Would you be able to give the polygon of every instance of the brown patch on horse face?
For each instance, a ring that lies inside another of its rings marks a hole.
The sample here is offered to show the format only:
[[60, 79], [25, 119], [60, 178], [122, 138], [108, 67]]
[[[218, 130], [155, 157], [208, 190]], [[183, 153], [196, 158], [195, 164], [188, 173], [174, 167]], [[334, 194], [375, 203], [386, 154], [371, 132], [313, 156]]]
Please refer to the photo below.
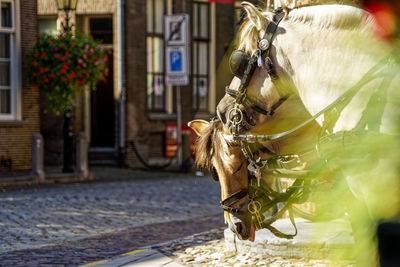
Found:
[[[221, 200], [225, 199], [234, 193], [244, 188], [248, 188], [248, 181], [247, 162], [241, 150], [241, 146], [234, 146], [227, 143], [222, 135], [228, 133], [224, 131], [222, 123], [218, 120], [209, 122], [202, 120], [194, 120], [188, 124], [199, 136], [196, 147], [196, 165], [207, 168], [215, 167], [216, 171], [218, 175], [221, 188]], [[250, 238], [251, 228], [251, 216], [247, 209], [248, 197], [246, 197], [234, 204], [234, 207], [242, 207], [241, 212], [237, 214], [231, 214], [225, 211], [224, 216], [231, 230], [237, 234], [242, 239], [246, 239]]]

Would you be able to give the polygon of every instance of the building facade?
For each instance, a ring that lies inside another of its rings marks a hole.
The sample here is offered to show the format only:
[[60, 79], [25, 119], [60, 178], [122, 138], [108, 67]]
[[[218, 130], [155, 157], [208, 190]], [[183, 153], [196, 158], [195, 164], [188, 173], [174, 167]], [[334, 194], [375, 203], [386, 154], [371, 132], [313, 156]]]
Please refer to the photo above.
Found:
[[[211, 114], [215, 112], [216, 105], [224, 93], [225, 84], [220, 88], [218, 73], [219, 65], [234, 36], [235, 26], [235, 5], [231, 3], [211, 3], [204, 1], [182, 0], [178, 1], [166, 0], [137, 0], [125, 2], [125, 43], [126, 53], [125, 57], [126, 71], [126, 111], [125, 162], [128, 166], [141, 166], [137, 159], [134, 149], [147, 161], [163, 158], [166, 152], [166, 125], [176, 122], [176, 87], [165, 85], [165, 68], [163, 14], [180, 14], [184, 13], [190, 15], [190, 81], [189, 85], [181, 87], [182, 111], [182, 120], [184, 124], [193, 119], [209, 119]], [[232, 78], [229, 72], [220, 74], [227, 80]]]
[[[164, 26], [163, 21], [164, 14], [190, 14], [190, 84], [181, 88], [182, 110], [182, 122], [186, 123], [195, 118], [209, 119], [224, 91], [227, 82], [232, 78], [224, 56], [234, 38], [237, 9], [237, 5], [230, 3], [210, 3], [205, 0], [106, 0], [97, 1], [91, 0], [79, 0], [76, 12], [71, 13], [75, 30], [93, 35], [94, 38], [100, 40], [113, 51], [108, 82], [99, 84], [95, 90], [76, 97], [74, 121], [75, 133], [82, 131], [86, 133], [86, 137], [90, 144], [90, 154], [102, 154], [104, 159], [130, 167], [141, 167], [137, 154], [147, 162], [165, 160], [167, 131], [166, 126], [176, 122], [176, 88], [165, 84]], [[47, 164], [58, 163], [62, 161], [62, 116], [42, 113], [41, 131], [45, 139]], [[38, 0], [38, 26], [39, 32], [57, 33], [61, 28], [65, 14], [57, 9], [56, 0]], [[95, 155], [91, 163], [96, 163]], [[46, 103], [43, 97], [41, 102]]]
[[32, 138], [34, 134], [40, 132], [39, 99], [39, 93], [34, 91], [23, 76], [23, 66], [22, 57], [30, 47], [34, 44], [37, 33], [37, 4], [36, 0], [1, 0], [0, 3], [1, 10], [0, 15], [0, 172], [22, 171], [31, 169], [31, 156]]
[[[84, 132], [90, 145], [90, 151], [97, 152], [107, 152], [112, 159], [118, 148], [117, 141], [118, 130], [117, 126], [118, 112], [118, 100], [121, 94], [119, 81], [120, 67], [118, 56], [120, 52], [118, 49], [121, 42], [119, 41], [118, 34], [121, 28], [117, 19], [119, 10], [117, 5], [122, 2], [117, 0], [85, 1], [78, 1], [76, 12], [69, 12], [70, 20], [70, 24], [74, 31], [91, 35], [97, 40], [101, 41], [106, 49], [112, 51], [109, 57], [109, 74], [106, 82], [102, 82], [96, 86], [95, 90], [76, 95], [74, 112], [73, 117], [74, 133]], [[45, 161], [47, 165], [56, 165], [62, 163], [63, 147], [62, 123], [63, 119], [63, 115], [49, 114], [45, 113], [45, 96], [41, 97], [42, 108], [41, 119], [42, 117], [41, 130], [45, 140]], [[62, 28], [65, 21], [66, 12], [58, 10], [55, 0], [38, 0], [38, 27], [39, 33], [58, 34]]]

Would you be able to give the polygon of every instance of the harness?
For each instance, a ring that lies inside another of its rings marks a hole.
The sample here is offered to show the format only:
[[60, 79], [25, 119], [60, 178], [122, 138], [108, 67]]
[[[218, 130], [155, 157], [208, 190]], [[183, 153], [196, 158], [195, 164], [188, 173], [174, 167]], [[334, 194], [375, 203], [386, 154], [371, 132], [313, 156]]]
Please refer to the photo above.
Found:
[[[335, 148], [344, 144], [346, 135], [346, 141], [357, 142], [360, 135], [365, 136], [372, 132], [364, 130], [366, 125], [376, 130], [378, 122], [369, 120], [366, 111], [355, 130], [344, 133], [329, 134], [320, 138], [318, 144], [312, 149], [300, 155], [277, 155], [268, 150], [269, 158], [263, 159], [259, 156], [258, 150], [253, 150], [253, 146], [264, 147], [261, 142], [278, 140], [291, 134], [309, 125], [322, 115], [328, 116], [335, 123], [343, 109], [364, 85], [381, 76], [381, 69], [389, 63], [390, 55], [384, 58], [368, 71], [357, 83], [329, 105], [302, 123], [287, 131], [268, 135], [240, 134], [242, 132], [250, 129], [251, 125], [247, 120], [245, 113], [240, 107], [250, 108], [266, 116], [272, 116], [277, 108], [287, 100], [290, 95], [284, 95], [272, 106], [271, 110], [266, 110], [246, 94], [247, 87], [254, 72], [257, 67], [266, 67], [272, 82], [279, 79], [272, 60], [270, 49], [279, 24], [285, 14], [281, 7], [274, 11], [273, 19], [267, 26], [264, 37], [258, 41], [258, 48], [252, 56], [238, 50], [233, 52], [230, 61], [231, 72], [241, 80], [238, 90], [226, 88], [226, 93], [235, 98], [234, 106], [228, 113], [226, 125], [232, 135], [224, 135], [225, 140], [229, 143], [240, 144], [242, 152], [248, 163], [248, 171], [249, 177], [248, 188], [241, 189], [220, 202], [221, 209], [231, 213], [240, 213], [240, 208], [233, 207], [237, 202], [249, 196], [248, 211], [252, 214], [253, 220], [258, 228], [267, 228], [278, 237], [290, 239], [297, 235], [297, 229], [294, 219], [292, 205], [304, 203], [309, 197], [312, 180], [326, 165], [328, 155], [326, 147]], [[290, 177], [295, 179], [294, 183], [284, 192], [279, 192], [273, 189], [260, 178], [266, 174], [276, 178]], [[286, 234], [271, 226], [273, 222], [282, 217], [287, 210], [294, 229], [294, 234]], [[390, 76], [383, 78], [381, 85], [375, 90], [367, 107], [371, 105], [380, 106], [381, 111], [385, 103], [380, 96], [380, 101], [373, 101], [373, 97], [381, 92], [390, 85], [394, 73]], [[308, 171], [302, 168], [308, 158], [317, 159], [312, 167]], [[325, 119], [323, 129], [328, 133], [334, 124], [327, 124]], [[212, 172], [214, 179], [218, 179], [216, 172]], [[321, 151], [325, 151], [323, 157]]]

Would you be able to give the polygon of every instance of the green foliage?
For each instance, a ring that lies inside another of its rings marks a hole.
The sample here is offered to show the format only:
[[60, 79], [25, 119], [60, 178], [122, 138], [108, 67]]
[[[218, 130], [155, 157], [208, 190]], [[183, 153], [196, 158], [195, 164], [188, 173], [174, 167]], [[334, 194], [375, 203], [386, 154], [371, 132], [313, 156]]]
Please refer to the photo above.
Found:
[[103, 46], [97, 41], [86, 35], [81, 34], [73, 35], [67, 31], [56, 36], [47, 34], [39, 35], [34, 46], [27, 53], [24, 58], [24, 63], [25, 75], [32, 84], [34, 89], [42, 91], [47, 97], [46, 110], [56, 113], [61, 111], [67, 113], [71, 110], [73, 105], [74, 93], [82, 91], [89, 87], [92, 90], [99, 81], [106, 81], [106, 77], [108, 73], [107, 63], [108, 55], [112, 51], [105, 51]]

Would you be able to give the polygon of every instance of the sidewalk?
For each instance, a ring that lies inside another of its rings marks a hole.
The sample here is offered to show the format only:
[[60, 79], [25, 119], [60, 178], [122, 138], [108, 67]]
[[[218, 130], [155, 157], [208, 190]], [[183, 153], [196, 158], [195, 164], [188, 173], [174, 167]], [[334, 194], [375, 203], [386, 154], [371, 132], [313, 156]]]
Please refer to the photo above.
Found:
[[[87, 264], [80, 267], [112, 267], [121, 266], [128, 267], [133, 266], [137, 267], [186, 266], [269, 266], [302, 266], [306, 267], [311, 266], [325, 267], [338, 266], [355, 266], [355, 262], [350, 259], [336, 257], [345, 251], [351, 249], [353, 242], [349, 226], [345, 221], [337, 220], [325, 223], [311, 223], [302, 219], [296, 219], [300, 234], [292, 240], [276, 238], [268, 230], [261, 230], [257, 232], [255, 242], [241, 241], [234, 237], [233, 233], [227, 229], [223, 230], [225, 238], [218, 238], [217, 232], [224, 229], [210, 231], [179, 239], [143, 248], [120, 255], [111, 259]], [[278, 220], [274, 225], [286, 231], [291, 227], [287, 219]], [[317, 230], [323, 228], [329, 230], [322, 233]]]
[[81, 267], [89, 267], [93, 266], [100, 267], [114, 267], [118, 266], [133, 267], [133, 266], [138, 267], [159, 267], [163, 266], [168, 267], [180, 267], [184, 265], [174, 262], [174, 260], [166, 256], [155, 249], [145, 248], [146, 249], [141, 249], [126, 253], [119, 256], [119, 257], [109, 261], [107, 260], [92, 263], [84, 265], [81, 265]]

